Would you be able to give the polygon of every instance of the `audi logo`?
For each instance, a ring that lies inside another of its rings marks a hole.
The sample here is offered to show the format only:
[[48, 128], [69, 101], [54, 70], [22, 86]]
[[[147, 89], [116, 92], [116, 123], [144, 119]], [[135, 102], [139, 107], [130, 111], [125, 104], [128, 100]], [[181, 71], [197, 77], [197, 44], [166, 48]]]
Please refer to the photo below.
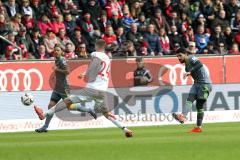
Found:
[[[158, 77], [160, 85], [166, 85], [168, 84], [164, 83], [162, 77], [163, 75], [166, 71], [167, 70], [169, 71], [168, 78], [169, 79], [164, 81], [167, 82], [171, 85], [176, 85], [178, 78], [178, 76], [181, 82], [181, 85], [186, 85], [188, 80], [189, 79], [187, 78], [191, 78], [192, 82], [193, 80], [191, 77], [188, 77], [185, 79], [184, 80], [185, 66], [181, 64], [171, 65], [167, 64], [162, 66], [161, 66], [159, 70]], [[204, 66], [209, 76], [209, 70], [206, 65], [203, 65], [203, 68]], [[178, 75], [177, 70], [178, 68], [180, 71], [180, 75]]]
[[[0, 71], [0, 90], [3, 91], [9, 91], [8, 89], [9, 87], [13, 89], [10, 91], [19, 91], [20, 85], [21, 84], [23, 84], [24, 90], [31, 90], [32, 85], [34, 81], [32, 81], [32, 76], [30, 76], [36, 74], [39, 80], [39, 83], [36, 89], [37, 90], [41, 90], [43, 85], [43, 77], [40, 71], [36, 69], [33, 68], [28, 70], [23, 69], [11, 70], [13, 69], [1, 70]], [[23, 78], [20, 78], [20, 74], [23, 74]], [[8, 79], [10, 78], [11, 80]]]

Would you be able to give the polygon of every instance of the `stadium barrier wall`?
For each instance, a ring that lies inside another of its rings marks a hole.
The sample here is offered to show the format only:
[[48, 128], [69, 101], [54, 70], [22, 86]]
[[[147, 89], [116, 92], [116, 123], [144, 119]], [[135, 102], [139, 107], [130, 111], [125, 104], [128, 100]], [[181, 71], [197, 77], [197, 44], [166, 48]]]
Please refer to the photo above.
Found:
[[[190, 78], [186, 81], [180, 77], [184, 71], [184, 67], [178, 63], [177, 58], [159, 58], [153, 59], [146, 59], [146, 67], [150, 69], [155, 78], [151, 86], [145, 87], [132, 87], [133, 70], [137, 67], [133, 59], [125, 60], [113, 60], [112, 65], [113, 70], [111, 74], [110, 93], [113, 95], [114, 113], [118, 115], [118, 119], [128, 126], [159, 125], [170, 124], [177, 124], [171, 117], [171, 112], [181, 111], [192, 81]], [[41, 61], [39, 62], [17, 62], [19, 63], [10, 62], [0, 63], [0, 87], [1, 91], [0, 96], [0, 132], [32, 131], [42, 125], [43, 121], [38, 120], [32, 108], [21, 105], [20, 96], [24, 93], [21, 91], [30, 92], [34, 95], [36, 104], [43, 106], [45, 111], [51, 94], [51, 87], [53, 79], [52, 68], [54, 64], [52, 61]], [[204, 122], [223, 122], [240, 121], [239, 101], [240, 93], [240, 77], [238, 69], [240, 64], [240, 56], [216, 56], [212, 57], [200, 57], [207, 68], [214, 84], [212, 93], [210, 94], [208, 102], [205, 108], [206, 112]], [[50, 126], [51, 129], [69, 129], [88, 128], [111, 127], [113, 125], [102, 117], [97, 120], [73, 121], [64, 121], [58, 118], [54, 119]], [[72, 87], [77, 86], [80, 84], [84, 87], [84, 82], [79, 80], [77, 76], [87, 68], [88, 61], [69, 61], [70, 66], [72, 71], [69, 79]], [[164, 85], [168, 85], [172, 86], [171, 90], [163, 95]], [[196, 118], [196, 114], [194, 111], [189, 123], [195, 123]], [[92, 103], [85, 104], [92, 107]]]

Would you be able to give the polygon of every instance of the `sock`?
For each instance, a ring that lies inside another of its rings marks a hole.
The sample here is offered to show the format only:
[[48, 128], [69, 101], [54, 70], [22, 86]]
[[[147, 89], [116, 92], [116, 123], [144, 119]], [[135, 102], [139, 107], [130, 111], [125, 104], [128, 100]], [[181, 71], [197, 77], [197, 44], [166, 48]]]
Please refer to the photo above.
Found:
[[198, 109], [197, 112], [197, 127], [201, 127], [202, 125], [202, 123], [204, 115], [203, 109]]
[[118, 121], [114, 118], [110, 116], [109, 115], [107, 119], [109, 120], [115, 125], [119, 128], [122, 129], [126, 128], [122, 126], [119, 121]]
[[45, 125], [44, 123], [43, 128], [47, 129], [51, 120], [53, 116], [54, 115], [48, 115], [46, 116]]
[[73, 104], [70, 106], [70, 110], [75, 110], [83, 112], [87, 112], [91, 111], [91, 108], [84, 107], [80, 104], [82, 103], [77, 103]]
[[185, 110], [181, 113], [186, 117], [192, 107], [193, 103], [190, 101], [186, 101], [185, 108]]
[[66, 105], [62, 100], [60, 101], [53, 107], [48, 110], [45, 115], [46, 118], [52, 116], [53, 116], [54, 113], [61, 111], [66, 108], [68, 107]]

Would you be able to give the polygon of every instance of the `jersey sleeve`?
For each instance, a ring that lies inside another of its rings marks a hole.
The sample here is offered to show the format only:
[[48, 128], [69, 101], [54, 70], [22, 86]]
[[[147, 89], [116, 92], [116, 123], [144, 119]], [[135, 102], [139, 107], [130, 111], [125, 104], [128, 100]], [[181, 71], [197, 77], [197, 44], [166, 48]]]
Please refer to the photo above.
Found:
[[189, 69], [188, 73], [189, 72], [194, 72], [200, 69], [203, 65], [199, 59], [197, 57], [193, 56], [189, 58], [189, 62], [190, 66], [193, 66], [190, 68]]

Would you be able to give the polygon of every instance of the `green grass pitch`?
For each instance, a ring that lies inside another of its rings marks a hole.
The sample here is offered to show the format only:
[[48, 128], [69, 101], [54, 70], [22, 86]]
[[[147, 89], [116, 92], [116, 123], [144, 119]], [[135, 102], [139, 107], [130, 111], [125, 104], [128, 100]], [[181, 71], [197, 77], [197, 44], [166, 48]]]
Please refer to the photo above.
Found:
[[134, 137], [129, 139], [125, 138], [120, 130], [116, 128], [96, 129], [69, 130], [49, 131], [48, 133], [38, 134], [34, 132], [16, 133], [6, 133], [0, 134], [0, 160], [177, 160], [240, 160], [240, 123], [219, 123], [217, 124], [204, 124], [204, 132], [199, 134], [190, 134], [186, 132], [194, 126], [192, 125], [177, 125], [165, 126], [143, 127], [134, 127], [130, 128], [134, 131]]

